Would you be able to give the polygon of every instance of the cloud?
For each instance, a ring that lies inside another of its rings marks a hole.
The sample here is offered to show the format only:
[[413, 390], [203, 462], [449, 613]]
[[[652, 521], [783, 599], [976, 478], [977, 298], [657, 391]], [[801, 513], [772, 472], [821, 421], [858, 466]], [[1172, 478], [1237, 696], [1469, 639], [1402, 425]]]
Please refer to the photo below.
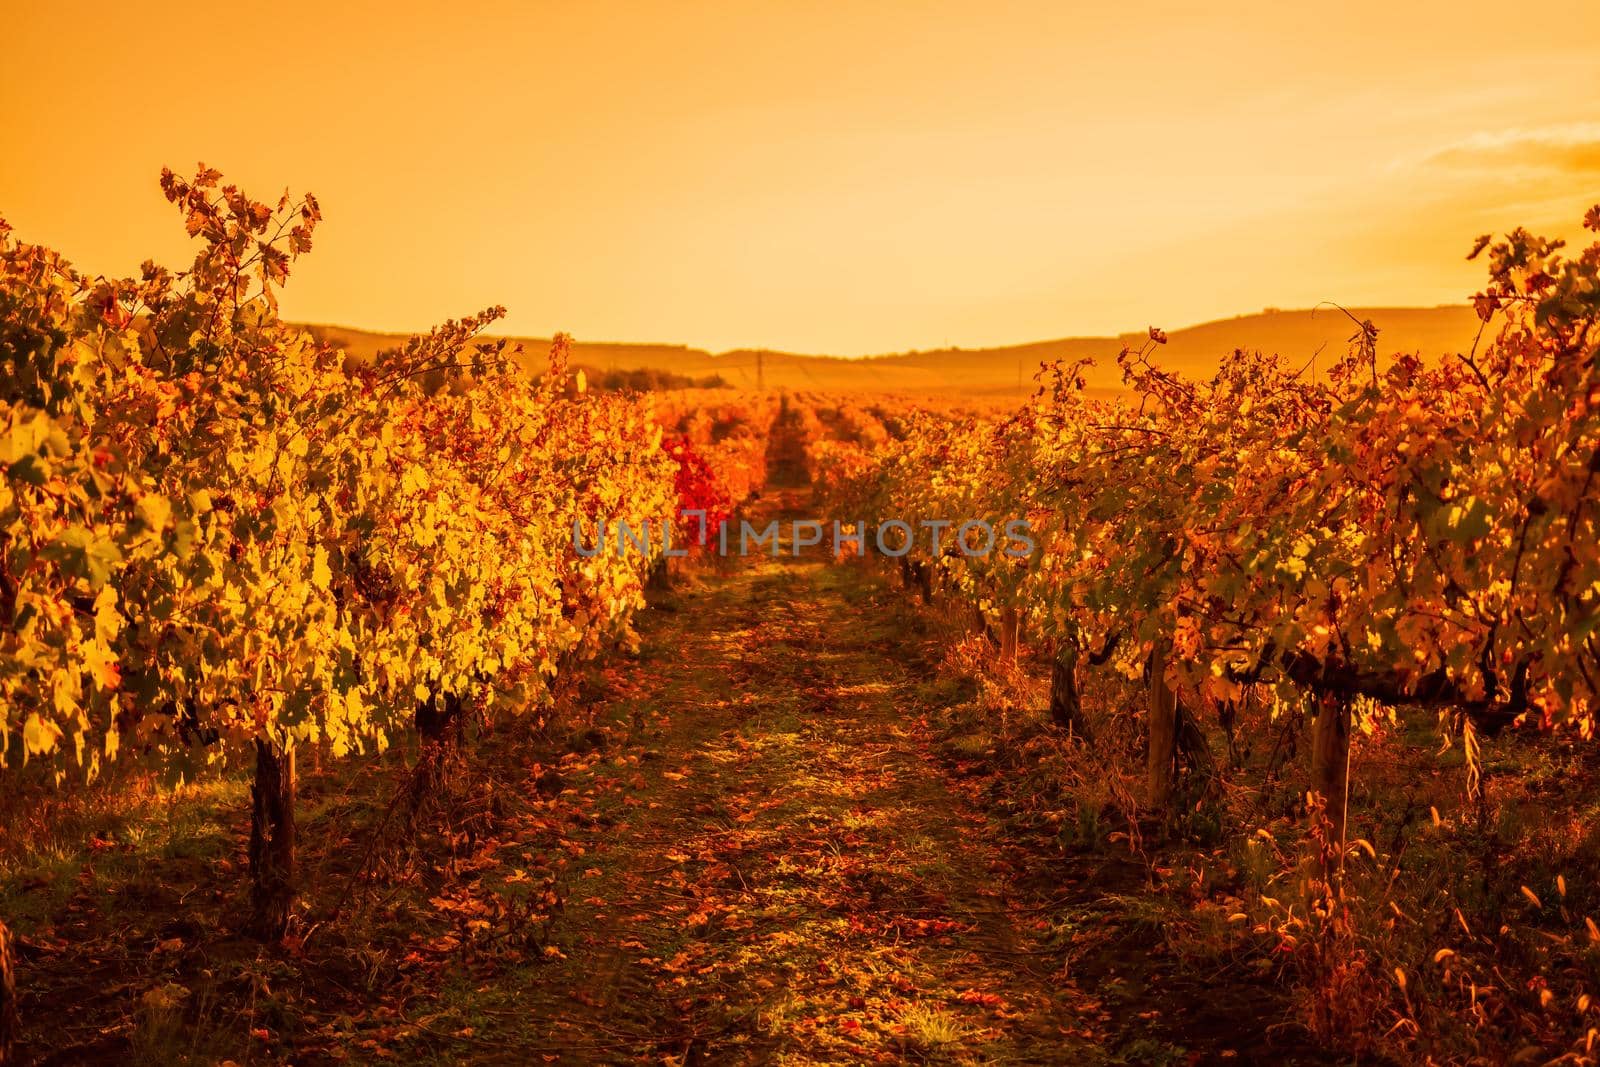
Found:
[[1425, 167], [1445, 168], [1457, 171], [1561, 175], [1600, 175], [1600, 124], [1592, 122], [1478, 133], [1434, 151], [1421, 161]]

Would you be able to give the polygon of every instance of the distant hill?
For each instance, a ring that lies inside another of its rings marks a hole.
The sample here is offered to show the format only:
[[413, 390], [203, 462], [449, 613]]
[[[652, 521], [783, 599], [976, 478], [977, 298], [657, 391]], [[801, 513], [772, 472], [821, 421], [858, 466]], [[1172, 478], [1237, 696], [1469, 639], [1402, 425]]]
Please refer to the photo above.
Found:
[[[853, 358], [740, 349], [718, 354], [681, 345], [576, 342], [573, 347], [573, 364], [599, 371], [657, 370], [698, 379], [718, 376], [734, 387], [755, 388], [759, 376], [766, 387], [829, 392], [878, 392], [1004, 396], [1033, 389], [1031, 378], [1042, 361], [1093, 358], [1096, 365], [1088, 374], [1091, 388], [1115, 392], [1121, 384], [1115, 358], [1124, 344], [1141, 344], [1147, 335], [1142, 331], [1113, 337], [1079, 337], [984, 349], [945, 349]], [[1207, 375], [1235, 347], [1277, 353], [1295, 362], [1342, 355], [1357, 327], [1336, 307], [1317, 310], [1272, 310], [1168, 331], [1169, 341], [1155, 356], [1162, 365], [1190, 375]], [[1480, 323], [1470, 307], [1464, 305], [1427, 308], [1353, 308], [1351, 313], [1378, 326], [1380, 355], [1411, 352], [1434, 357], [1470, 350]], [[344, 347], [353, 357], [362, 358], [403, 341], [405, 337], [334, 326], [310, 326], [313, 332]], [[541, 366], [549, 339], [517, 338], [526, 347], [525, 359], [534, 370]]]

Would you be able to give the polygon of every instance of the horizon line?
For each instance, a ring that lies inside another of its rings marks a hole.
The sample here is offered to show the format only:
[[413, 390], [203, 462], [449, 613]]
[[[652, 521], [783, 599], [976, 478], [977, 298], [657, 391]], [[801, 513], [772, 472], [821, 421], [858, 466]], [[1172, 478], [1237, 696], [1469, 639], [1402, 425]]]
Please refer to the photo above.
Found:
[[[1471, 310], [1471, 300], [1427, 305], [1399, 304], [1342, 305], [1327, 301], [1312, 307], [1280, 307], [1268, 305], [1257, 310], [1170, 327], [1149, 326], [1110, 334], [1069, 334], [1053, 337], [978, 345], [947, 345], [931, 348], [910, 348], [845, 355], [831, 353], [801, 352], [790, 349], [747, 345], [717, 350], [685, 342], [638, 340], [591, 340], [568, 334], [573, 344], [598, 347], [675, 349], [704, 355], [712, 359], [751, 353], [799, 358], [856, 362], [905, 356], [960, 352], [974, 353], [1073, 342], [1116, 341], [1143, 335], [1150, 328], [1160, 328], [1170, 335], [1245, 319], [1277, 315], [1360, 312]], [[411, 332], [381, 329], [344, 323], [284, 320], [306, 329], [339, 330], [385, 338], [408, 338], [422, 334], [433, 327]], [[489, 332], [483, 338], [530, 342], [552, 342], [555, 334]]]

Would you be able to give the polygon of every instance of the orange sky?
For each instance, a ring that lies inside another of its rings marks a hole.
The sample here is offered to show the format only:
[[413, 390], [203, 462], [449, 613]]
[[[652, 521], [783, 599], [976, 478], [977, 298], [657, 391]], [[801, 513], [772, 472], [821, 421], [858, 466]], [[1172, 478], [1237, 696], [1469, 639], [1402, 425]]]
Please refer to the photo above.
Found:
[[181, 226], [155, 187], [161, 165], [184, 170], [203, 158], [260, 198], [289, 187], [315, 191], [328, 218], [283, 300], [288, 316], [405, 331], [496, 302], [508, 305], [512, 332], [852, 354], [956, 344], [973, 346], [1196, 322], [1272, 305], [1438, 303], [1464, 297], [1482, 271], [1460, 261], [1476, 233], [1521, 223], [1568, 228], [1600, 194], [1600, 2], [1579, 0], [1530, 5], [1407, 2], [1179, 4], [792, 2], [342, 4], [332, 1], [232, 7], [0, 1], [0, 115], [5, 115], [0, 208], [24, 239], [53, 244], [93, 271], [130, 272], [149, 254], [175, 264], [186, 256]]

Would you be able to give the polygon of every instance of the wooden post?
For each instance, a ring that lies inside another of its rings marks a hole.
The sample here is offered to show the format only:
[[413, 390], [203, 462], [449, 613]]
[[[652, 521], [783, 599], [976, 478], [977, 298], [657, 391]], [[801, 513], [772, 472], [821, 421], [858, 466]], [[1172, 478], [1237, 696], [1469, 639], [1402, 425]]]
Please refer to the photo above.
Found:
[[465, 708], [465, 699], [457, 694], [433, 695], [416, 707], [415, 724], [424, 745], [437, 744], [451, 740]]
[[410, 816], [415, 819], [424, 801], [437, 792], [443, 779], [450, 756], [460, 736], [466, 704], [465, 699], [457, 694], [433, 695], [416, 707], [415, 722], [421, 745], [414, 779], [410, 804]]
[[12, 937], [5, 923], [0, 921], [0, 1067], [14, 1062], [13, 1055], [18, 1026], [18, 1017], [13, 966]]
[[1052, 666], [1049, 711], [1052, 722], [1064, 732], [1087, 741], [1092, 739], [1082, 713], [1080, 696], [1076, 682], [1076, 666], [1078, 658], [1078, 646], [1075, 638], [1070, 635], [1059, 640]]
[[1166, 678], [1168, 651], [1163, 643], [1157, 642], [1152, 651], [1149, 662], [1148, 695], [1149, 731], [1147, 759], [1147, 800], [1153, 810], [1165, 814], [1170, 807], [1175, 789], [1178, 712], [1177, 694]]
[[256, 935], [269, 940], [279, 940], [286, 932], [295, 894], [295, 755], [293, 750], [283, 750], [267, 739], [257, 739], [255, 780], [252, 789], [252, 815], [249, 859], [252, 878], [252, 919]]
[[1020, 636], [1020, 612], [1015, 606], [1008, 606], [1002, 610], [1000, 622], [999, 649], [999, 659], [1005, 665], [1014, 665], [1018, 659]]
[[1331, 844], [1335, 844], [1342, 857], [1347, 817], [1348, 767], [1350, 744], [1350, 702], [1344, 696], [1322, 695], [1313, 724], [1312, 745], [1312, 789], [1324, 799], [1326, 817], [1330, 824]]

